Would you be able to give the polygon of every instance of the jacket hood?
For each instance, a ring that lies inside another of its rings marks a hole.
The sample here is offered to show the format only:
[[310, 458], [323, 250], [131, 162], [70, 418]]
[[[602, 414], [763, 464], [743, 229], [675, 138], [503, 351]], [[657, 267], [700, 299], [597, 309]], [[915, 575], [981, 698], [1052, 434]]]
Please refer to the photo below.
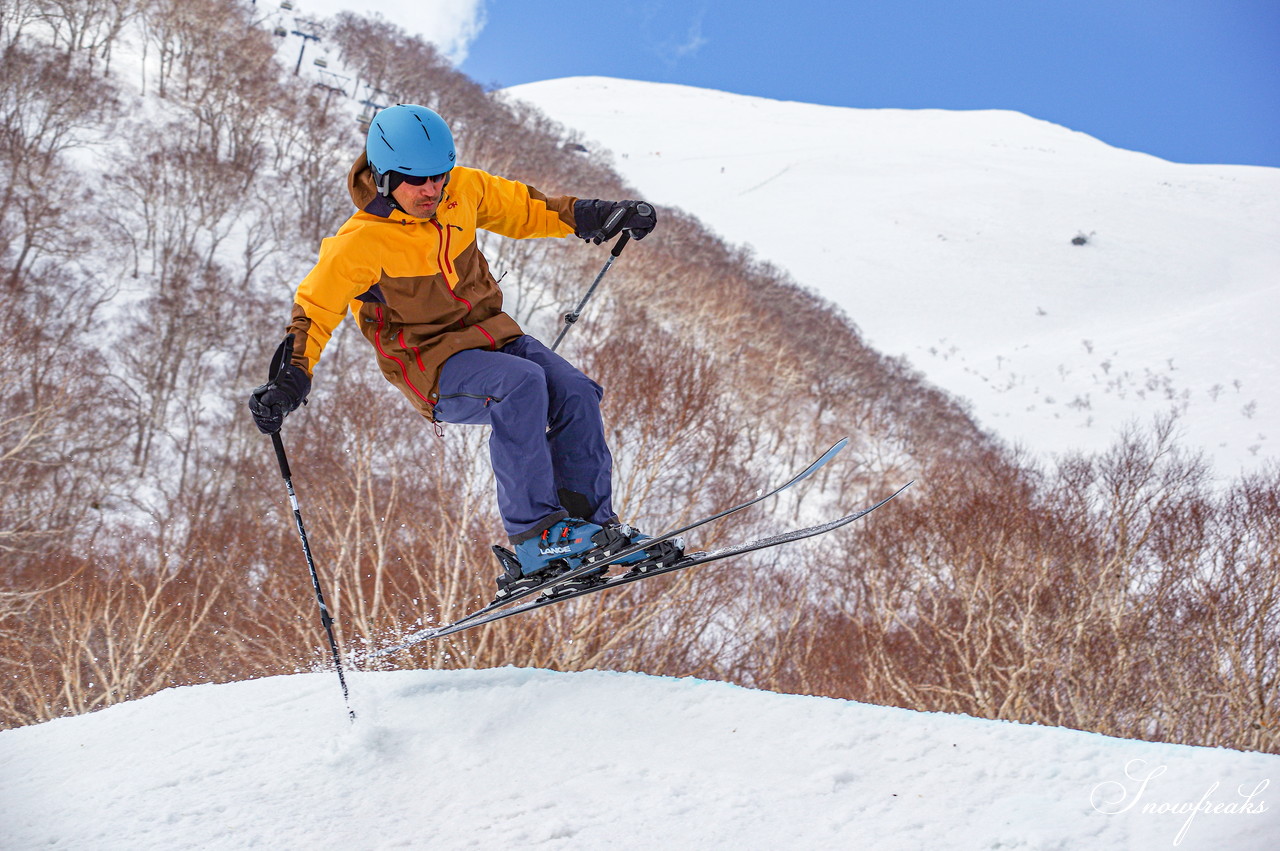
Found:
[[359, 209], [369, 214], [389, 219], [398, 212], [388, 199], [380, 195], [377, 191], [373, 175], [365, 153], [361, 153], [351, 168], [348, 175], [348, 189], [353, 202]]

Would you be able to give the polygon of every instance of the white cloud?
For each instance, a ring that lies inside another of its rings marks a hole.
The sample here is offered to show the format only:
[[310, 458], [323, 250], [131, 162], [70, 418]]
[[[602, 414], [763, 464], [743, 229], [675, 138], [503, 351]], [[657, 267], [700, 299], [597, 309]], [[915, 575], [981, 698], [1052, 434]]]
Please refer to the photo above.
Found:
[[[420, 36], [437, 47], [455, 66], [465, 60], [469, 48], [484, 27], [485, 21], [483, 0], [377, 0], [293, 0], [294, 9], [286, 14], [303, 18], [331, 17], [341, 11], [350, 11], [360, 14], [377, 13], [409, 32]], [[276, 0], [265, 0], [265, 4], [271, 4]]]
[[691, 24], [683, 42], [675, 45], [670, 50], [675, 59], [679, 59], [696, 54], [709, 41], [702, 34], [702, 16], [700, 15]]

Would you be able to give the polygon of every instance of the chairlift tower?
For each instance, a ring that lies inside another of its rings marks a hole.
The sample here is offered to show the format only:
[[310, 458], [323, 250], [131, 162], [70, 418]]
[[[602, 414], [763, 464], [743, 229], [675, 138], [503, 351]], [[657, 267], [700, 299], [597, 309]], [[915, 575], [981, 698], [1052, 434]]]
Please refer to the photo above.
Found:
[[[369, 83], [364, 83], [369, 95], [367, 99], [358, 101], [363, 108], [361, 114], [357, 116], [356, 121], [363, 130], [367, 130], [376, 114], [390, 104], [399, 101], [394, 92], [381, 89]], [[386, 99], [387, 103], [379, 102], [373, 98], [380, 95], [384, 97], [379, 99]]]
[[329, 94], [337, 93], [345, 97], [347, 93], [345, 88], [346, 82], [350, 81], [350, 77], [333, 72], [321, 67], [318, 72], [322, 78], [321, 81], [316, 83], [316, 87], [324, 90]]
[[295, 76], [299, 75], [301, 65], [306, 45], [309, 40], [320, 41], [321, 37], [318, 35], [297, 30], [293, 30], [290, 34], [302, 37], [302, 42], [294, 73]]

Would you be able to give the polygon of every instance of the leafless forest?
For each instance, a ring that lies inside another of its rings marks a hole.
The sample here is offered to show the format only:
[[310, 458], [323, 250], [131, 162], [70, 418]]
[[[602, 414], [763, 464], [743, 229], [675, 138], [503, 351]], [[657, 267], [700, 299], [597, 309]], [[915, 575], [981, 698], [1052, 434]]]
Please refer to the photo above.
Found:
[[[173, 686], [295, 672], [327, 663], [316, 606], [270, 443], [253, 426], [243, 405], [283, 333], [295, 284], [350, 209], [343, 175], [362, 142], [358, 101], [371, 93], [434, 107], [452, 122], [464, 162], [528, 182], [551, 194], [630, 199], [604, 154], [586, 151], [548, 118], [488, 93], [389, 22], [348, 16], [329, 22], [323, 36], [355, 78], [338, 93], [275, 59], [276, 44], [254, 5], [213, 0], [0, 0], [4, 58], [0, 91], [0, 339], [0, 723], [12, 727], [99, 708]], [[602, 668], [729, 680], [746, 686], [1091, 730], [1126, 737], [1280, 752], [1280, 470], [1224, 484], [1176, 444], [1172, 422], [1131, 426], [1107, 453], [1046, 463], [1022, 456], [975, 429], [962, 404], [863, 344], [849, 318], [679, 211], [663, 210], [660, 231], [625, 252], [564, 351], [604, 385], [621, 512], [646, 528], [663, 528], [753, 493], [846, 434], [852, 447], [794, 496], [694, 538], [700, 549], [866, 504], [915, 479], [909, 493], [859, 524], [812, 542], [547, 609], [378, 662], [385, 667], [544, 666], [560, 670]], [[310, 405], [290, 417], [283, 432], [313, 546], [349, 664], [370, 667], [362, 651], [425, 622], [450, 619], [488, 599], [496, 567], [486, 549], [500, 538], [482, 430], [446, 426], [442, 439], [381, 379], [359, 334], [340, 331], [320, 364]], [[515, 242], [494, 238], [484, 246], [519, 321], [546, 340], [603, 262], [604, 251], [576, 240]]]

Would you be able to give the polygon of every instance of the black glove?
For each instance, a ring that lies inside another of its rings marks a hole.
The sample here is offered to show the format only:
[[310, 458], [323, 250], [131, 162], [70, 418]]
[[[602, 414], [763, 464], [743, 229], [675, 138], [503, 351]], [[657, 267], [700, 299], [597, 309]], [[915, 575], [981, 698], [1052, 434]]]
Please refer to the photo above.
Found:
[[646, 202], [631, 200], [616, 202], [600, 200], [577, 200], [574, 206], [576, 226], [575, 234], [579, 237], [597, 244], [611, 239], [623, 230], [629, 230], [633, 239], [641, 239], [654, 229], [657, 217], [655, 208]]
[[279, 431], [285, 417], [305, 402], [310, 390], [311, 382], [305, 371], [291, 363], [293, 338], [291, 333], [273, 354], [270, 382], [253, 390], [248, 401], [249, 409], [258, 428], [263, 434], [271, 434]]

